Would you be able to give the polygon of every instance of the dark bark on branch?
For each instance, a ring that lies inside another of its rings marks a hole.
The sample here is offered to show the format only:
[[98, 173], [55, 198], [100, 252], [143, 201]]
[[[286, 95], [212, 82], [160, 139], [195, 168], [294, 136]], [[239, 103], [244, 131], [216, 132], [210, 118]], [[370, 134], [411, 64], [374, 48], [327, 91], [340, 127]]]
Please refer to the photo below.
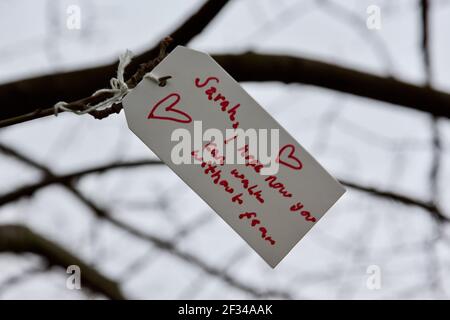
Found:
[[[34, 195], [34, 193], [47, 186], [55, 184], [63, 184], [72, 183], [86, 175], [97, 173], [101, 173], [116, 169], [160, 165], [164, 163], [158, 160], [136, 160], [138, 161], [116, 162], [94, 167], [59, 176], [51, 176], [44, 179], [37, 183], [19, 188], [9, 193], [0, 195], [0, 206], [2, 206], [25, 197]], [[424, 209], [430, 213], [435, 217], [442, 221], [449, 221], [449, 218], [443, 213], [432, 203], [426, 202], [404, 195], [393, 192], [366, 186], [364, 186], [354, 183], [340, 180], [341, 183], [352, 188], [386, 199], [400, 202], [404, 204], [411, 205]]]
[[[198, 268], [207, 274], [221, 280], [230, 286], [243, 291], [251, 295], [256, 298], [279, 297], [288, 299], [292, 298], [290, 294], [286, 292], [274, 290], [260, 290], [244, 283], [236, 279], [223, 270], [211, 266], [194, 255], [179, 250], [176, 244], [177, 240], [172, 241], [166, 240], [160, 238], [143, 232], [111, 216], [108, 211], [98, 206], [75, 188], [74, 181], [70, 180], [62, 180], [62, 185], [68, 190], [93, 213], [100, 219], [110, 223], [118, 228], [127, 232], [131, 235], [149, 243], [162, 250], [167, 251], [183, 261]], [[43, 172], [46, 179], [54, 179], [58, 181], [58, 177], [53, 174], [51, 170], [13, 149], [4, 145], [0, 145], [0, 151], [19, 160], [20, 161], [33, 167]], [[143, 164], [148, 165], [148, 161], [143, 162], [136, 162], [135, 165], [139, 166]], [[102, 173], [104, 168], [98, 167]], [[157, 162], [157, 164], [162, 164], [162, 162]], [[109, 166], [111, 169], [115, 166]]]
[[[432, 154], [431, 166], [429, 174], [430, 190], [430, 194], [436, 204], [439, 199], [439, 181], [438, 177], [441, 169], [441, 165], [442, 141], [439, 128], [439, 118], [435, 116], [431, 116]], [[432, 81], [432, 74], [430, 35], [430, 15], [431, 3], [427, 0], [420, 0], [421, 26], [422, 37], [421, 46], [423, 63], [426, 79], [426, 85], [431, 87]]]
[[106, 296], [111, 299], [122, 300], [125, 298], [117, 283], [107, 278], [79, 258], [69, 252], [55, 243], [36, 233], [24, 226], [14, 225], [0, 225], [0, 252], [9, 252], [22, 253], [29, 252], [34, 253], [46, 259], [49, 265], [59, 266], [65, 269], [71, 265], [76, 265], [80, 267], [81, 271], [81, 277], [82, 285], [87, 287]]
[[[118, 61], [111, 64], [93, 68], [67, 72], [56, 75], [48, 75], [6, 84], [0, 85], [0, 101], [5, 105], [0, 114], [0, 127], [34, 119], [53, 114], [53, 105], [59, 101], [77, 102], [91, 96], [96, 90], [109, 87], [109, 79], [116, 76]], [[230, 0], [209, 0], [202, 6], [171, 34], [171, 38], [175, 40], [172, 45], [185, 45], [197, 35], [201, 33]], [[159, 50], [159, 44], [135, 58], [127, 68], [125, 78], [135, 73], [139, 68], [140, 64], [148, 62], [158, 56]], [[104, 96], [100, 95], [99, 100]]]
[[431, 60], [430, 51], [429, 22], [429, 10], [430, 4], [428, 0], [420, 0], [421, 24], [421, 41], [423, 61], [426, 78], [426, 82], [429, 86], [431, 83]]
[[392, 78], [379, 76], [335, 65], [304, 58], [280, 55], [274, 55], [251, 53], [236, 55], [215, 55], [214, 58], [233, 76], [240, 81], [279, 81], [285, 83], [299, 83], [317, 86], [393, 104], [443, 117], [450, 118], [450, 94], [427, 87], [423, 87], [408, 83]]
[[[420, 86], [400, 81], [393, 78], [379, 76], [335, 65], [304, 58], [288, 56], [250, 53], [233, 55], [217, 55], [213, 56], [229, 73], [239, 81], [245, 82], [278, 81], [285, 83], [298, 83], [312, 85], [398, 105], [414, 110], [426, 112], [435, 116], [450, 118], [450, 94], [427, 87]], [[91, 92], [104, 86], [104, 79], [100, 81], [102, 68], [80, 71], [76, 74], [60, 74], [21, 81], [17, 83], [0, 86], [0, 100], [4, 106], [19, 106], [15, 110], [15, 115], [22, 115], [32, 110], [37, 106], [53, 105], [56, 101], [61, 99], [72, 100], [79, 96], [80, 92], [86, 93], [85, 89]], [[31, 114], [25, 121], [52, 114], [53, 109], [52, 108], [41, 114]], [[0, 127], [15, 123], [0, 120]], [[69, 97], [70, 93], [64, 91], [66, 87], [72, 87], [73, 95]], [[10, 86], [23, 89], [14, 92], [8, 89]], [[9, 116], [5, 111], [0, 117], [4, 119]], [[84, 80], [90, 78], [89, 83]]]
[[0, 206], [4, 205], [10, 202], [15, 201], [23, 197], [31, 196], [37, 191], [47, 186], [54, 184], [65, 184], [73, 182], [85, 175], [97, 173], [101, 173], [110, 170], [120, 168], [130, 168], [142, 166], [155, 165], [161, 164], [160, 160], [141, 160], [143, 161], [127, 162], [122, 162], [114, 163], [96, 167], [90, 168], [69, 174], [65, 175], [57, 176], [51, 176], [47, 178], [43, 179], [39, 182], [29, 185], [21, 187], [9, 193], [0, 196]]
[[[56, 176], [43, 166], [31, 160], [7, 147], [2, 146], [3, 152], [16, 157], [20, 160], [44, 171], [48, 173], [45, 178], [41, 182], [21, 188], [6, 195], [0, 196], [0, 205], [4, 205], [8, 203], [19, 199], [25, 196], [31, 196], [36, 192], [42, 188], [52, 184], [61, 184], [68, 189], [72, 188], [77, 198], [85, 204], [98, 218], [108, 222], [117, 227], [140, 239], [148, 242], [160, 249], [167, 251], [187, 263], [199, 268], [208, 275], [216, 277], [233, 287], [248, 293], [255, 297], [263, 298], [266, 297], [276, 297], [291, 298], [290, 293], [273, 290], [262, 291], [237, 280], [224, 271], [211, 266], [192, 254], [179, 250], [174, 242], [157, 237], [146, 233], [132, 227], [110, 215], [107, 211], [99, 207], [76, 190], [73, 185], [76, 180], [81, 178], [86, 175], [105, 172], [111, 170], [123, 168], [131, 168], [143, 166], [163, 164], [159, 161], [147, 160], [127, 162], [121, 162], [104, 165], [86, 169], [62, 176]], [[370, 187], [363, 186], [353, 183], [345, 181], [340, 181], [345, 185], [360, 191], [365, 192], [384, 199], [395, 201], [408, 205], [416, 206], [425, 210], [440, 221], [445, 222], [449, 220], [435, 205], [428, 203], [403, 195]]]
[[140, 239], [151, 243], [158, 248], [167, 251], [183, 261], [198, 268], [208, 275], [219, 279], [231, 287], [232, 287], [247, 293], [256, 298], [273, 298], [292, 299], [290, 292], [276, 289], [261, 289], [245, 283], [232, 276], [227, 272], [209, 264], [194, 255], [179, 249], [175, 242], [163, 239], [149, 234], [132, 227], [121, 221], [109, 215], [103, 216], [103, 218], [117, 227], [127, 232], [131, 235]]
[[431, 214], [436, 219], [441, 222], [448, 222], [450, 219], [438, 208], [434, 202], [426, 202], [418, 200], [408, 196], [372, 187], [364, 186], [354, 183], [346, 181], [338, 180], [343, 184], [353, 189], [368, 193], [376, 197], [377, 197], [394, 201], [409, 205], [415, 206], [423, 209]]

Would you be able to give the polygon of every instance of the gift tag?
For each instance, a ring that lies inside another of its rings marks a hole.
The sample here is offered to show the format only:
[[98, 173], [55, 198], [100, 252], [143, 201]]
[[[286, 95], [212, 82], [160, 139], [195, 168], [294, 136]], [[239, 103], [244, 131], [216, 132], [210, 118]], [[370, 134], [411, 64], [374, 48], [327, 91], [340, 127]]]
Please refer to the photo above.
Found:
[[[129, 128], [164, 162], [204, 200], [271, 266], [275, 267], [324, 214], [344, 193], [345, 189], [291, 136], [223, 69], [209, 55], [179, 45], [152, 71], [151, 78], [145, 78], [125, 97], [123, 104]], [[152, 79], [172, 76], [163, 87]]]

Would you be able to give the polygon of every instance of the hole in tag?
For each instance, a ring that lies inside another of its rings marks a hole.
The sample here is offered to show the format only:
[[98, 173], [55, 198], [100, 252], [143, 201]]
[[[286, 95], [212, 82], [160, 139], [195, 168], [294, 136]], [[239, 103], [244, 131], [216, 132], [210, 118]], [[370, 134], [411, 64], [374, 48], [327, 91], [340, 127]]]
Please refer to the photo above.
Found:
[[166, 86], [167, 82], [167, 80], [173, 78], [170, 76], [165, 76], [158, 79], [158, 84], [161, 88], [162, 87]]

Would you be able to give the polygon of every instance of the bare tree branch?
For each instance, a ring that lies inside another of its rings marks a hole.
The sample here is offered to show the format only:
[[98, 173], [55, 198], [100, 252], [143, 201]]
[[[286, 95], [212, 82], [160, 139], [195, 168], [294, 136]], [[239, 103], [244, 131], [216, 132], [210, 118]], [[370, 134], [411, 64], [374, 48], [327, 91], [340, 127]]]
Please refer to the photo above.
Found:
[[[107, 87], [110, 79], [115, 76], [118, 61], [105, 66], [68, 72], [57, 75], [48, 75], [1, 85], [0, 90], [0, 101], [8, 108], [3, 108], [0, 114], [0, 127], [6, 126], [54, 114], [52, 105], [59, 101], [71, 101], [73, 106], [82, 106], [88, 103], [94, 104], [106, 99], [109, 94], [101, 94], [91, 98], [91, 94], [101, 88]], [[186, 44], [203, 31], [206, 27], [230, 0], [209, 0], [171, 34], [175, 44]], [[126, 75], [137, 74], [141, 64], [151, 62], [159, 53], [159, 45], [157, 45], [132, 60], [126, 71]], [[120, 112], [120, 108], [117, 108], [116, 113]]]
[[446, 222], [450, 221], [449, 217], [448, 217], [432, 202], [426, 202], [401, 194], [383, 190], [377, 188], [365, 186], [350, 182], [341, 180], [338, 180], [343, 184], [351, 188], [368, 193], [374, 196], [393, 201], [403, 203], [403, 204], [415, 206], [423, 209], [431, 214], [436, 219], [441, 222]]
[[49, 265], [47, 264], [41, 265], [43, 264], [39, 264], [39, 265], [28, 268], [19, 274], [11, 276], [4, 281], [0, 283], [0, 295], [7, 292], [10, 288], [16, 286], [21, 283], [28, 280], [33, 277], [37, 275], [43, 274], [49, 271]]
[[[112, 216], [106, 211], [100, 208], [80, 193], [77, 197], [95, 213], [97, 217], [109, 222], [119, 228], [140, 239], [148, 242], [163, 250], [171, 252], [175, 256], [188, 263], [199, 268], [204, 272], [212, 276], [217, 277], [229, 285], [248, 293], [256, 297], [267, 297], [276, 296], [280, 297], [291, 298], [289, 293], [271, 290], [263, 291], [242, 283], [223, 271], [211, 266], [195, 256], [178, 249], [175, 242], [167, 240], [148, 234], [129, 225]], [[155, 160], [141, 160], [139, 161], [117, 162], [85, 169], [61, 176], [48, 175], [41, 181], [35, 184], [23, 187], [2, 196], [0, 196], [0, 205], [4, 205], [8, 203], [19, 199], [26, 196], [30, 196], [42, 188], [54, 184], [61, 184], [65, 186], [72, 183], [86, 175], [94, 174], [122, 168], [132, 168], [136, 167], [162, 164], [162, 162]], [[431, 215], [441, 221], [448, 221], [448, 218], [434, 205], [407, 196], [360, 185], [345, 181], [340, 181], [344, 184], [350, 187], [382, 198], [399, 202], [408, 205], [417, 206], [431, 213]], [[15, 154], [10, 150], [9, 154]]]
[[95, 173], [100, 173], [115, 169], [122, 168], [132, 168], [141, 166], [156, 165], [162, 164], [159, 160], [137, 160], [139, 161], [127, 162], [118, 162], [100, 166], [90, 168], [75, 172], [71, 174], [58, 176], [51, 176], [47, 178], [41, 180], [40, 182], [19, 188], [16, 190], [6, 194], [0, 196], [0, 206], [13, 201], [20, 199], [20, 198], [33, 195], [35, 192], [44, 187], [54, 184], [62, 184], [64, 185], [70, 182], [74, 182], [83, 176]]
[[4, 153], [4, 154], [12, 157], [15, 158], [23, 163], [35, 168], [42, 172], [47, 176], [51, 176], [53, 175], [49, 169], [45, 166], [42, 165], [38, 163], [32, 159], [14, 149], [7, 146], [3, 144], [0, 144], [0, 152]]
[[[442, 144], [439, 129], [439, 117], [432, 114], [431, 119], [432, 152], [431, 168], [429, 174], [430, 193], [433, 203], [437, 203], [439, 198], [438, 177], [441, 165], [441, 154]], [[431, 4], [429, 0], [420, 0], [420, 11], [421, 15], [420, 19], [421, 33], [421, 44], [423, 63], [424, 70], [427, 86], [431, 87], [432, 83], [431, 59], [430, 38], [430, 14]]]
[[430, 4], [428, 0], [420, 0], [421, 23], [421, 27], [422, 35], [421, 33], [422, 42], [421, 40], [422, 50], [423, 62], [426, 78], [427, 85], [431, 83], [431, 64], [430, 47], [429, 42], [430, 44], [429, 29], [429, 10]]
[[36, 233], [24, 226], [16, 225], [0, 225], [0, 252], [11, 252], [20, 253], [29, 252], [34, 253], [43, 257], [48, 261], [49, 265], [61, 266], [65, 269], [71, 265], [76, 265], [80, 267], [82, 274], [82, 284], [89, 288], [106, 296], [111, 299], [120, 300], [126, 299], [121, 291], [117, 283], [109, 279], [90, 266], [82, 260], [55, 243]]
[[[156, 160], [138, 160], [134, 161], [116, 162], [108, 164], [93, 167], [74, 172], [64, 175], [47, 177], [36, 183], [24, 186], [8, 193], [0, 195], [0, 206], [2, 206], [25, 197], [31, 196], [42, 188], [55, 184], [65, 184], [74, 182], [86, 175], [90, 175], [96, 173], [102, 173], [110, 170], [132, 168], [144, 166], [151, 166], [164, 164], [162, 161]], [[435, 205], [404, 195], [371, 187], [364, 186], [351, 182], [340, 180], [341, 183], [355, 189], [362, 191], [384, 198], [419, 207], [429, 212], [434, 216], [443, 221], [447, 221], [448, 220], [447, 216], [438, 209]]]
[[121, 229], [126, 231], [131, 235], [151, 243], [157, 247], [171, 253], [176, 257], [191, 265], [199, 268], [208, 275], [218, 278], [230, 286], [247, 293], [257, 298], [266, 298], [275, 297], [287, 299], [291, 299], [293, 298], [289, 292], [273, 289], [259, 289], [250, 285], [246, 284], [232, 276], [224, 270], [214, 267], [195, 256], [179, 249], [174, 242], [156, 237], [132, 227], [109, 215], [106, 215], [105, 219]]
[[450, 94], [427, 87], [423, 87], [408, 83], [389, 77], [383, 77], [335, 65], [299, 57], [280, 55], [273, 55], [252, 53], [233, 55], [213, 55], [219, 64], [239, 81], [259, 82], [264, 81], [279, 81], [285, 83], [299, 83], [321, 87], [393, 104], [439, 116], [450, 118]]
[[[261, 290], [245, 284], [231, 276], [224, 270], [218, 269], [209, 265], [197, 257], [188, 253], [179, 250], [176, 245], [180, 238], [176, 236], [173, 242], [159, 238], [143, 232], [126, 224], [110, 215], [106, 210], [102, 209], [78, 191], [73, 185], [73, 179], [64, 180], [59, 180], [49, 169], [11, 148], [4, 145], [0, 145], [0, 150], [6, 154], [12, 156], [25, 163], [46, 173], [44, 178], [57, 181], [70, 191], [73, 195], [95, 214], [97, 218], [104, 220], [127, 232], [131, 235], [140, 239], [148, 242], [160, 249], [171, 253], [182, 260], [200, 269], [211, 276], [216, 277], [231, 286], [259, 298], [268, 297], [281, 297], [291, 299], [290, 293], [274, 290]], [[138, 162], [135, 165], [139, 166], [143, 164]], [[108, 169], [100, 168], [101, 172]], [[151, 164], [147, 160], [146, 165]], [[159, 162], [152, 164], [163, 164]]]
[[[422, 87], [388, 77], [384, 77], [314, 60], [290, 56], [250, 53], [231, 55], [213, 55], [220, 65], [239, 81], [246, 82], [277, 81], [285, 83], [299, 83], [317, 86], [393, 104], [428, 113], [435, 116], [450, 118], [450, 94], [426, 86]], [[84, 79], [90, 78], [89, 87], [101, 88], [103, 84], [96, 80], [101, 76], [91, 74], [94, 70], [88, 70], [81, 76], [84, 71], [80, 71], [80, 79], [66, 74], [59, 74], [21, 81], [23, 82], [14, 86], [30, 88], [30, 90], [14, 92], [4, 90], [4, 86], [10, 86], [11, 84], [0, 86], [0, 100], [4, 106], [19, 105], [17, 112], [22, 115], [20, 121], [26, 121], [53, 114], [53, 107], [42, 113], [33, 113], [23, 116], [23, 112], [27, 112], [31, 105], [53, 104], [62, 97], [58, 94], [59, 89], [53, 87], [55, 83], [59, 85], [65, 82], [67, 86], [80, 86], [87, 85]], [[10, 120], [0, 120], [0, 128], [19, 122], [14, 119]], [[33, 82], [40, 93], [34, 96]], [[47, 91], [45, 99], [41, 99], [42, 90]], [[28, 104], [21, 102], [24, 98], [30, 100]], [[70, 81], [80, 81], [76, 84], [71, 84]], [[99, 69], [95, 72], [103, 72]]]

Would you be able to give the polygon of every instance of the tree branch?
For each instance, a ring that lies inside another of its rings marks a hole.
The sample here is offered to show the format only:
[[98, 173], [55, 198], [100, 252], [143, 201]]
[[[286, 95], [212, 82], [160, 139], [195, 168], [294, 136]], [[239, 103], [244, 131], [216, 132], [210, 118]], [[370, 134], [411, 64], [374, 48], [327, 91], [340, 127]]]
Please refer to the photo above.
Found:
[[[101, 88], [108, 87], [109, 79], [115, 76], [118, 61], [114, 63], [98, 67], [61, 73], [56, 75], [47, 75], [25, 80], [21, 80], [6, 84], [0, 85], [0, 100], [3, 105], [8, 107], [2, 108], [0, 115], [0, 127], [6, 126], [54, 114], [52, 105], [59, 101], [71, 101], [75, 105], [82, 105], [86, 103], [86, 99], [92, 98], [91, 94]], [[207, 26], [230, 0], [208, 0], [192, 15], [170, 35], [174, 42], [169, 48], [168, 52], [176, 44], [185, 45], [204, 30]], [[126, 78], [138, 72], [141, 64], [152, 61], [160, 53], [158, 45], [134, 58], [127, 68], [126, 73]], [[107, 94], [101, 94], [88, 101], [94, 104], [107, 98]], [[119, 107], [116, 113], [121, 111]]]
[[373, 195], [373, 196], [402, 203], [406, 205], [410, 205], [418, 207], [430, 213], [436, 219], [441, 222], [449, 222], [450, 220], [433, 202], [426, 202], [418, 200], [408, 196], [393, 192], [379, 189], [374, 187], [364, 186], [354, 183], [342, 180], [339, 180], [342, 184], [354, 189], [360, 191]]
[[[231, 286], [258, 297], [267, 297], [276, 296], [280, 297], [291, 298], [289, 293], [269, 290], [262, 291], [238, 281], [222, 270], [212, 267], [197, 257], [186, 252], [179, 250], [175, 243], [143, 232], [117, 219], [85, 197], [80, 194], [78, 198], [94, 212], [98, 218], [102, 219], [109, 222], [119, 228], [140, 239], [148, 242], [163, 250], [169, 251], [177, 257], [186, 262], [199, 268], [204, 272], [212, 276], [217, 277]], [[60, 176], [51, 175], [46, 177], [41, 181], [37, 183], [23, 187], [9, 193], [0, 196], [0, 206], [19, 199], [26, 196], [30, 196], [42, 188], [54, 184], [61, 184], [66, 187], [86, 175], [94, 174], [122, 168], [130, 168], [153, 165], [159, 165], [164, 163], [158, 160], [137, 160], [139, 161], [117, 162], [85, 169], [68, 174]], [[363, 186], [353, 183], [345, 181], [340, 181], [345, 185], [387, 200], [393, 200], [408, 205], [416, 206], [425, 210], [440, 221], [447, 222], [448, 218], [434, 205], [403, 195], [370, 187]]]
[[428, 85], [431, 83], [431, 63], [429, 33], [429, 6], [430, 4], [428, 0], [420, 0], [421, 24], [421, 38], [422, 54], [425, 73], [426, 77], [426, 81]]
[[48, 261], [49, 265], [61, 266], [65, 269], [71, 265], [76, 265], [80, 267], [82, 276], [82, 284], [89, 288], [106, 296], [111, 299], [122, 300], [125, 298], [117, 283], [109, 279], [80, 259], [55, 243], [36, 233], [24, 226], [16, 225], [0, 225], [0, 252], [11, 252], [20, 253], [29, 252], [34, 253], [43, 257]]
[[[425, 112], [435, 116], [450, 118], [450, 94], [433, 89], [427, 86], [423, 87], [408, 83], [388, 77], [384, 77], [305, 58], [289, 56], [251, 53], [232, 55], [217, 55], [213, 56], [220, 65], [239, 81], [246, 82], [277, 81], [285, 83], [299, 83], [317, 86], [393, 104], [405, 107], [413, 110]], [[103, 82], [98, 81], [99, 75], [93, 75], [91, 70], [79, 71], [79, 75], [75, 77], [67, 74], [59, 74], [22, 81], [22, 84], [13, 85], [19, 87], [23, 86], [31, 89], [12, 92], [4, 89], [10, 85], [0, 86], [0, 99], [3, 105], [20, 105], [18, 113], [25, 112], [37, 105], [53, 104], [63, 96], [61, 90], [53, 85], [59, 86], [64, 83], [69, 86], [80, 87], [87, 86], [90, 90], [103, 87]], [[22, 120], [26, 121], [54, 113], [51, 107], [47, 112], [30, 114]], [[0, 120], [0, 127], [8, 126], [18, 121]], [[33, 82], [37, 85], [36, 90], [40, 92], [34, 97]], [[47, 98], [43, 99], [41, 95], [45, 93]], [[89, 84], [83, 79], [90, 78]], [[77, 80], [77, 84], [69, 83]], [[96, 72], [102, 72], [99, 68]], [[29, 102], [23, 102], [26, 98]]]
[[[0, 195], [0, 206], [2, 206], [25, 197], [31, 196], [42, 188], [55, 184], [63, 184], [72, 183], [86, 175], [106, 172], [110, 170], [132, 168], [144, 166], [151, 166], [165, 164], [158, 160], [137, 160], [135, 161], [115, 162], [108, 164], [92, 167], [64, 175], [47, 177], [36, 183], [24, 186], [8, 193]], [[449, 218], [434, 205], [402, 194], [361, 185], [343, 180], [340, 180], [341, 183], [352, 188], [383, 198], [422, 208], [429, 212], [435, 217], [442, 221], [449, 221]]]
[[299, 83], [321, 87], [393, 104], [443, 117], [450, 118], [450, 94], [427, 87], [423, 87], [408, 83], [388, 77], [379, 76], [331, 64], [304, 58], [281, 55], [275, 55], [250, 53], [235, 55], [214, 55], [215, 60], [238, 80], [255, 82], [266, 81], [279, 81], [285, 83]]
[[[221, 280], [233, 287], [259, 298], [270, 297], [281, 297], [289, 299], [292, 298], [289, 293], [275, 290], [260, 290], [251, 286], [247, 285], [236, 279], [224, 271], [209, 265], [197, 257], [184, 251], [180, 251], [177, 246], [178, 237], [173, 241], [165, 240], [143, 232], [113, 217], [105, 210], [101, 208], [77, 190], [73, 184], [75, 182], [71, 179], [67, 180], [63, 179], [60, 183], [67, 189], [81, 202], [95, 214], [97, 218], [104, 220], [134, 236], [151, 244], [164, 251], [168, 251], [180, 259], [200, 269], [204, 272]], [[46, 179], [59, 179], [49, 169], [15, 150], [4, 145], [0, 145], [0, 151], [44, 172]], [[98, 167], [102, 173], [104, 168]], [[139, 166], [143, 163], [135, 163]], [[161, 161], [156, 164], [162, 164]], [[112, 165], [108, 167], [114, 168]], [[149, 164], [147, 160], [146, 165]]]

